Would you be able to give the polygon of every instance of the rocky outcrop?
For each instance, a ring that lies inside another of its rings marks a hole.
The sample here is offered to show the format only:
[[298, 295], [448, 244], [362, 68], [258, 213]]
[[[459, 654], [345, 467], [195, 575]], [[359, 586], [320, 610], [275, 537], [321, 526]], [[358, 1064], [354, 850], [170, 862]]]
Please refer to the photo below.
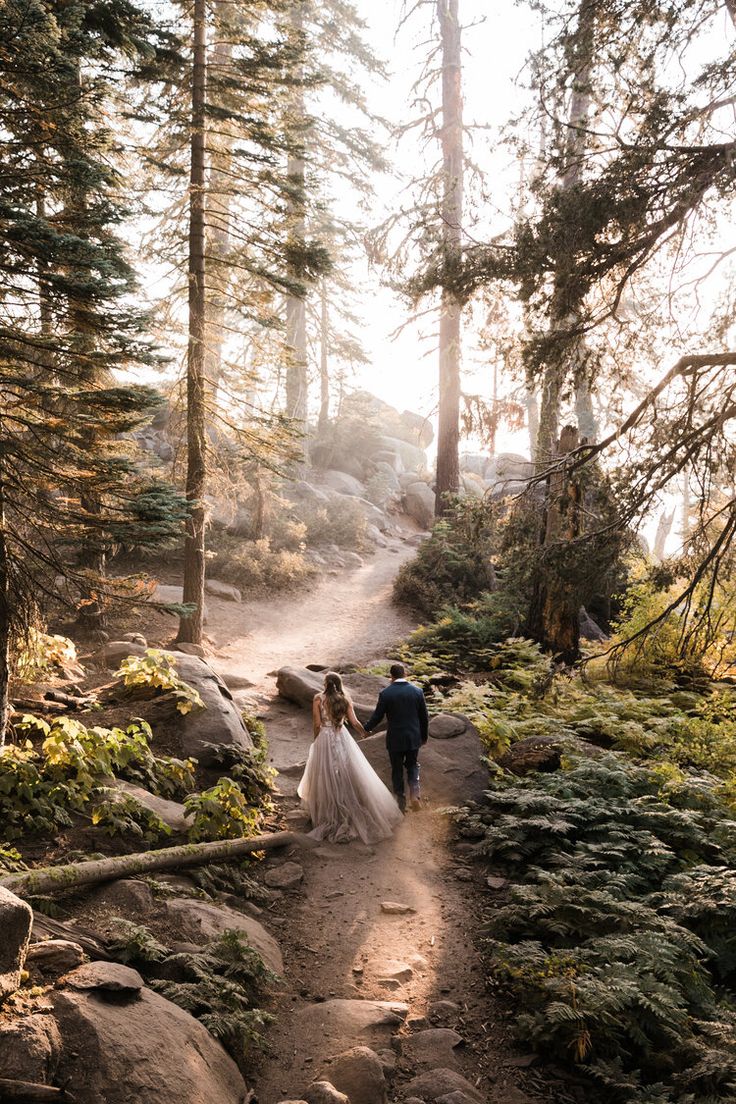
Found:
[[174, 658], [176, 670], [183, 680], [198, 691], [205, 708], [193, 710], [181, 718], [181, 749], [183, 756], [196, 758], [201, 764], [206, 766], [213, 761], [214, 753], [209, 745], [222, 745], [245, 751], [252, 749], [252, 740], [230, 691], [218, 674], [202, 659], [180, 653], [171, 653]]
[[128, 993], [99, 990], [59, 990], [52, 994], [54, 1013], [64, 1046], [56, 1072], [56, 1082], [65, 1085], [78, 1104], [128, 1104], [132, 1101], [154, 1101], [158, 1104], [242, 1104], [246, 1096], [246, 1087], [236, 1065], [204, 1027], [186, 1012], [145, 987]]
[[213, 578], [208, 578], [205, 582], [205, 592], [224, 601], [230, 601], [238, 603], [242, 602], [242, 595], [240, 590], [232, 584]]
[[0, 1033], [0, 1077], [39, 1084], [50, 1084], [56, 1075], [62, 1048], [61, 1034], [53, 1015], [37, 1013], [3, 1021]]
[[447, 1068], [438, 1068], [421, 1073], [410, 1081], [404, 1088], [406, 1096], [415, 1097], [426, 1102], [434, 1102], [447, 1095], [456, 1092], [465, 1094], [469, 1101], [481, 1104], [482, 1098], [474, 1086], [455, 1070]]
[[[305, 708], [311, 708], [314, 696], [322, 691], [324, 682], [324, 673], [303, 668], [283, 667], [277, 673], [277, 688], [281, 696]], [[351, 697], [358, 718], [364, 723], [374, 710], [380, 691], [390, 683], [388, 679], [378, 676], [353, 673], [342, 676], [344, 685]]]
[[322, 473], [322, 483], [330, 490], [345, 495], [360, 497], [364, 497], [365, 493], [365, 488], [363, 483], [358, 479], [348, 473], [332, 469]]
[[144, 788], [122, 780], [116, 779], [111, 785], [106, 792], [113, 800], [117, 798], [131, 797], [156, 816], [173, 831], [179, 833], [185, 832], [193, 821], [193, 816], [186, 813], [184, 806], [177, 802], [153, 794]]
[[378, 1056], [371, 1048], [364, 1046], [356, 1046], [344, 1052], [330, 1061], [322, 1072], [319, 1079], [327, 1081], [348, 1098], [351, 1104], [386, 1104], [387, 1088], [382, 1064]]
[[468, 729], [468, 722], [466, 718], [460, 715], [454, 715], [441, 713], [430, 717], [429, 732], [430, 737], [440, 740], [452, 739], [463, 734]]
[[217, 905], [190, 898], [176, 898], [165, 902], [166, 913], [184, 939], [200, 944], [207, 942], [218, 937], [228, 930], [234, 930], [243, 935], [248, 943], [258, 952], [268, 967], [276, 974], [281, 975], [283, 971], [283, 959], [278, 943], [257, 920], [225, 905]]
[[0, 1001], [17, 990], [20, 985], [32, 928], [33, 914], [29, 905], [4, 888], [0, 887]]
[[435, 494], [426, 482], [415, 482], [407, 486], [404, 493], [404, 506], [407, 513], [410, 517], [425, 529], [430, 529], [433, 525], [435, 513]]

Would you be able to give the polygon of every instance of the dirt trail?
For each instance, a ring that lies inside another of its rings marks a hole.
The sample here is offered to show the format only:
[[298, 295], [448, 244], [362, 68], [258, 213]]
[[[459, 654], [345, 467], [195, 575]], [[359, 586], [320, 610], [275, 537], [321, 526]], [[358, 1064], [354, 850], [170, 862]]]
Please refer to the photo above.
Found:
[[[288, 856], [303, 865], [305, 878], [299, 890], [283, 894], [262, 918], [280, 939], [286, 965], [284, 980], [276, 1000], [276, 1021], [269, 1033], [271, 1051], [255, 1078], [257, 1104], [297, 1100], [331, 1057], [357, 1044], [384, 1050], [411, 1032], [411, 1020], [423, 1017], [433, 1001], [452, 1001], [459, 1007], [443, 1025], [456, 1028], [469, 1045], [448, 1056], [447, 1062], [462, 1072], [490, 1104], [522, 1104], [531, 1100], [514, 1086], [519, 1072], [501, 1067], [509, 1052], [502, 1027], [489, 1032], [486, 1022], [489, 1010], [481, 963], [470, 934], [477, 923], [472, 915], [478, 899], [467, 883], [471, 873], [446, 850], [447, 818], [435, 809], [408, 815], [392, 839], [370, 848], [356, 842], [346, 845], [324, 845]], [[258, 602], [236, 607], [216, 603], [215, 665], [249, 678], [266, 721], [273, 763], [288, 772], [278, 777], [280, 812], [296, 816], [295, 784], [312, 736], [308, 714], [277, 698], [271, 670], [282, 665], [359, 663], [384, 656], [389, 646], [413, 628], [410, 619], [390, 605], [391, 585], [399, 565], [413, 550], [398, 540], [359, 570], [324, 579], [315, 591], [303, 597]], [[399, 1016], [387, 1016], [394, 1024], [357, 1024], [354, 1005], [334, 1004], [345, 1000], [397, 1002]], [[416, 1064], [399, 1056], [388, 1099], [402, 1099], [402, 1086], [417, 1070]], [[380, 906], [387, 901], [399, 902], [413, 910], [401, 915], [388, 915]]]

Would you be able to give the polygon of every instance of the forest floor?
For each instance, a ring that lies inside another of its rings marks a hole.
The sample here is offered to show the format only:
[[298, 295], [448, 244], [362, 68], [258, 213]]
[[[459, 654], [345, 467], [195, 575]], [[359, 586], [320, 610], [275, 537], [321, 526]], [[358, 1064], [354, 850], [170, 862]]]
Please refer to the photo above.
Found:
[[[533, 1075], [511, 1046], [505, 1015], [491, 1004], [475, 940], [479, 898], [462, 857], [448, 847], [449, 822], [438, 804], [408, 815], [393, 838], [373, 848], [358, 844], [320, 846], [293, 856], [305, 869], [300, 890], [282, 895], [263, 918], [281, 941], [286, 973], [275, 999], [275, 1022], [269, 1032], [270, 1051], [254, 1077], [258, 1104], [298, 1099], [329, 1058], [357, 1044], [390, 1050], [392, 1034], [408, 1037], [436, 1001], [454, 1002], [458, 1010], [437, 1011], [434, 1022], [457, 1029], [465, 1044], [448, 1053], [446, 1064], [460, 1070], [489, 1104], [525, 1104]], [[277, 807], [280, 814], [296, 813], [295, 786], [312, 737], [309, 714], [277, 698], [274, 669], [283, 666], [364, 664], [385, 658], [391, 646], [414, 627], [410, 617], [391, 605], [391, 586], [399, 565], [413, 553], [410, 545], [397, 539], [358, 570], [323, 579], [313, 592], [235, 606], [214, 602], [208, 632], [213, 643], [212, 665], [253, 682], [247, 694], [266, 723], [271, 761], [279, 769]], [[393, 1095], [403, 1097], [402, 1085], [423, 1065], [415, 1054], [410, 1062], [398, 1057]], [[345, 1001], [387, 1001], [398, 1005], [401, 1019], [383, 1015], [359, 1015], [376, 1009], [339, 1003]], [[383, 911], [381, 902], [398, 902], [412, 910], [396, 916]]]

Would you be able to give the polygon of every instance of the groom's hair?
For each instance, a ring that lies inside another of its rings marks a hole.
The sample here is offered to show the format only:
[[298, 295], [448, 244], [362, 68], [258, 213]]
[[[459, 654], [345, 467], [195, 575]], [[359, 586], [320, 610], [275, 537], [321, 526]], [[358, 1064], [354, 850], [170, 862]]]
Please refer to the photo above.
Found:
[[390, 675], [392, 679], [400, 679], [406, 677], [406, 670], [403, 664], [399, 663], [393, 663], [390, 668]]

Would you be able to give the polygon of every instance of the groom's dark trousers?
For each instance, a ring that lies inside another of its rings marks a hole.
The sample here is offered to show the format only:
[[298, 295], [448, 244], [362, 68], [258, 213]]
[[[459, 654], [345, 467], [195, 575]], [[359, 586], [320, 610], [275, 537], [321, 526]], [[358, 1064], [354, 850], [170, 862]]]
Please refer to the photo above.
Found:
[[398, 679], [381, 691], [375, 711], [364, 726], [369, 732], [376, 728], [385, 717], [387, 721], [387, 731], [386, 744], [391, 764], [393, 789], [402, 811], [405, 806], [405, 772], [412, 798], [419, 799], [420, 790], [418, 757], [420, 747], [427, 741], [429, 721], [426, 703], [421, 689], [404, 679]]

